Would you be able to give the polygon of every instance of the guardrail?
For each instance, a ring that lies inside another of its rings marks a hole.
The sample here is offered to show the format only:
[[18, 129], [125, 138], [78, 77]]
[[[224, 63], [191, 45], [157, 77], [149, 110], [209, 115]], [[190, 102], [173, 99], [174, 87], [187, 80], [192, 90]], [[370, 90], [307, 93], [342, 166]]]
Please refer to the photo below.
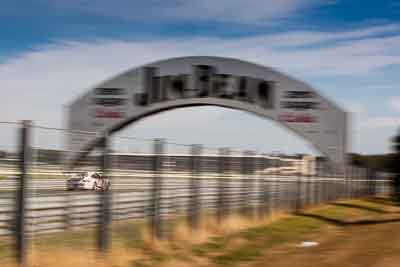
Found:
[[[294, 211], [305, 206], [315, 205], [340, 198], [359, 197], [379, 193], [385, 193], [389, 181], [353, 180], [350, 185], [345, 179], [322, 177], [261, 177], [255, 176], [246, 179], [235, 177], [221, 178], [225, 181], [221, 191], [220, 178], [198, 178], [199, 190], [198, 208], [210, 211], [220, 209], [218, 199], [223, 199], [220, 203], [226, 210], [226, 212], [242, 209], [248, 209], [250, 214], [266, 215], [270, 212], [281, 210]], [[26, 200], [28, 204], [26, 208], [26, 230], [28, 235], [73, 229], [84, 225], [97, 224], [99, 220], [99, 200], [100, 194], [94, 191], [65, 191], [65, 180], [50, 180], [44, 182], [46, 187], [35, 188], [28, 191]], [[135, 178], [125, 177], [114, 181], [113, 188], [113, 195], [111, 205], [112, 220], [120, 220], [138, 218], [144, 219], [150, 217], [152, 199], [151, 194], [152, 186], [150, 177]], [[161, 203], [160, 210], [161, 215], [169, 217], [188, 214], [192, 213], [190, 202], [192, 198], [190, 182], [187, 175], [177, 178], [171, 177], [164, 177], [160, 198]], [[8, 235], [12, 234], [13, 204], [13, 192], [2, 193], [0, 200], [0, 235]], [[15, 190], [14, 183], [9, 189]], [[0, 184], [0, 189], [4, 188]]]
[[[190, 149], [189, 156], [165, 153], [166, 142], [160, 139], [154, 140], [152, 152], [145, 155], [145, 160], [136, 155], [132, 158], [119, 154], [119, 157], [110, 157], [109, 141], [110, 137], [105, 134], [96, 154], [90, 161], [83, 162], [81, 167], [92, 170], [97, 169], [103, 176], [111, 179], [111, 190], [96, 192], [85, 191], [73, 192], [66, 191], [63, 175], [66, 170], [57, 165], [45, 166], [38, 161], [34, 164], [29, 164], [32, 157], [30, 142], [30, 122], [24, 122], [20, 128], [19, 153], [13, 153], [18, 159], [4, 165], [3, 173], [16, 179], [0, 179], [0, 235], [14, 235], [17, 262], [24, 265], [26, 250], [25, 240], [37, 234], [74, 229], [88, 225], [97, 225], [98, 250], [105, 252], [109, 245], [110, 224], [112, 220], [122, 220], [138, 218], [148, 219], [153, 239], [164, 239], [173, 224], [167, 220], [183, 216], [187, 218], [187, 222], [194, 231], [199, 224], [202, 212], [214, 213], [219, 223], [223, 223], [225, 217], [236, 211], [244, 216], [266, 216], [272, 212], [284, 210], [290, 212], [299, 210], [305, 207], [340, 199], [367, 196], [388, 191], [388, 181], [376, 179], [376, 173], [366, 169], [350, 167], [341, 170], [329, 167], [327, 163], [310, 172], [306, 171], [309, 176], [293, 175], [282, 175], [282, 171], [291, 161], [279, 162], [280, 158], [267, 156], [250, 151], [234, 151], [227, 148], [220, 149], [208, 148], [208, 153], [203, 153], [204, 147], [197, 145], [189, 145], [173, 143], [167, 144]], [[50, 179], [39, 179], [38, 176], [53, 177]], [[293, 173], [300, 172], [299, 169], [293, 169]]]

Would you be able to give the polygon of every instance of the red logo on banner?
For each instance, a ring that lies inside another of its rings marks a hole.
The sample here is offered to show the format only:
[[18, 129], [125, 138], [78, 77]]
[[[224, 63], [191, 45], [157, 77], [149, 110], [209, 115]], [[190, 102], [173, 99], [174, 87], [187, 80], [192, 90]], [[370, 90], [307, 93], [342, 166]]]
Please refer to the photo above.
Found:
[[314, 116], [305, 114], [300, 114], [286, 113], [288, 114], [283, 114], [279, 115], [279, 120], [282, 121], [292, 123], [313, 123], [317, 122], [317, 120]]
[[118, 111], [112, 111], [96, 110], [95, 117], [98, 118], [121, 118], [123, 117], [123, 113]]

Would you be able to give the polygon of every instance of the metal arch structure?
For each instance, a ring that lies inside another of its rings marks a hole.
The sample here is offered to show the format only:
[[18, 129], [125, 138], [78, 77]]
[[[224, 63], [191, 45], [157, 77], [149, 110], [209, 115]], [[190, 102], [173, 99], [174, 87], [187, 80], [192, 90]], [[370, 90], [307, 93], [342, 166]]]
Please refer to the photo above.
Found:
[[272, 120], [311, 143], [312, 146], [328, 158], [338, 168], [345, 165], [348, 139], [347, 127], [348, 113], [308, 85], [271, 68], [231, 58], [197, 56], [167, 59], [132, 69], [121, 74], [94, 87], [69, 105], [67, 113], [68, 133], [67, 142], [69, 153], [67, 160], [69, 167], [74, 167], [78, 161], [100, 143], [103, 133], [111, 134], [145, 117], [161, 112], [177, 108], [209, 105], [230, 108], [245, 111]]

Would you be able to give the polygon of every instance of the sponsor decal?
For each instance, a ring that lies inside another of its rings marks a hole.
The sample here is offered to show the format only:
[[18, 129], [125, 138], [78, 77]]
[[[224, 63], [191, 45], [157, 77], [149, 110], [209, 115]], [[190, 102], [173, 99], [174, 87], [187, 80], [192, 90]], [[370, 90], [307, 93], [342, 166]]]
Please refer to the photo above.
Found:
[[92, 100], [92, 103], [99, 106], [120, 106], [125, 104], [126, 100], [126, 90], [121, 88], [96, 88], [94, 91], [94, 96]]
[[301, 98], [314, 98], [315, 93], [308, 91], [286, 91], [284, 95], [285, 98], [290, 98], [294, 99]]
[[115, 95], [113, 96], [120, 95], [124, 95], [125, 93], [125, 89], [119, 88], [96, 88], [95, 91], [96, 95]]
[[94, 103], [95, 105], [104, 106], [120, 106], [125, 104], [126, 100], [121, 98], [96, 98], [94, 99]]
[[310, 102], [306, 101], [305, 102], [291, 101], [282, 101], [281, 104], [281, 108], [287, 109], [300, 110], [310, 110], [317, 109], [318, 107], [318, 103], [314, 102]]
[[286, 91], [283, 95], [284, 100], [279, 104], [281, 104], [281, 108], [286, 109], [296, 110], [299, 111], [310, 110], [314, 110], [319, 109], [319, 102], [312, 101], [316, 99], [316, 97], [315, 93], [308, 91]]
[[270, 109], [274, 108], [274, 82], [245, 76], [236, 76], [228, 74], [218, 73], [216, 67], [205, 65], [194, 65], [192, 74], [186, 74], [159, 76], [156, 75], [158, 72], [157, 68], [147, 67], [143, 67], [143, 82], [144, 92], [134, 94], [133, 104], [136, 106], [146, 106], [155, 103], [184, 98], [200, 98], [204, 97], [223, 98], [256, 104], [266, 109]]
[[94, 96], [91, 103], [94, 107], [93, 117], [97, 119], [119, 119], [124, 117], [125, 112], [123, 112], [127, 102], [126, 95], [126, 90], [122, 88], [96, 88], [94, 91]]
[[111, 118], [109, 119], [123, 118], [125, 114], [119, 111], [113, 111], [101, 110], [97, 109], [95, 112], [95, 118]]
[[300, 114], [290, 113], [287, 113], [279, 115], [279, 121], [291, 123], [313, 123], [317, 122], [317, 121], [316, 117], [308, 114]]

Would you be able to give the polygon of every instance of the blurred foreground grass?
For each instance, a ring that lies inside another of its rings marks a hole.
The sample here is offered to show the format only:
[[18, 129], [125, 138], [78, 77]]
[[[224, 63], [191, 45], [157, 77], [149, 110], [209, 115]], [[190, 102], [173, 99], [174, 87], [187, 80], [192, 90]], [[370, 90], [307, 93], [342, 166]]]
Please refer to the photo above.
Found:
[[[112, 232], [112, 248], [109, 254], [104, 257], [96, 252], [96, 229], [88, 229], [36, 236], [30, 242], [29, 262], [35, 267], [60, 266], [115, 266], [143, 267], [158, 266], [223, 266], [248, 265], [261, 266], [268, 261], [268, 266], [291, 266], [296, 258], [302, 258], [306, 263], [309, 257], [316, 257], [328, 253], [330, 256], [318, 258], [313, 266], [350, 266], [356, 260], [370, 259], [368, 255], [375, 255], [374, 247], [382, 253], [377, 258], [386, 260], [394, 255], [400, 256], [400, 223], [394, 223], [365, 226], [339, 226], [317, 218], [306, 216], [310, 214], [345, 222], [367, 219], [379, 221], [386, 216], [400, 216], [399, 209], [390, 199], [380, 198], [369, 198], [371, 199], [341, 201], [305, 210], [302, 215], [273, 214], [264, 219], [247, 219], [236, 216], [232, 216], [219, 227], [214, 218], [206, 216], [200, 229], [193, 233], [187, 228], [181, 219], [174, 222], [176, 231], [165, 241], [153, 242], [145, 230], [145, 222], [141, 221], [113, 223]], [[11, 240], [2, 238], [0, 242], [0, 266], [13, 266], [10, 247]], [[298, 248], [299, 242], [312, 240], [321, 243], [317, 248]], [[332, 258], [339, 261], [341, 254], [345, 255], [342, 265], [336, 265]], [[369, 261], [359, 266], [381, 266], [379, 265], [368, 265]], [[399, 238], [393, 239], [392, 230]], [[361, 252], [369, 251], [367, 257]], [[352, 254], [361, 256], [353, 259]], [[380, 242], [386, 246], [379, 248]], [[386, 262], [384, 266], [393, 266]], [[324, 245], [330, 249], [324, 250]], [[346, 262], [347, 258], [353, 262]], [[296, 261], [296, 265], [303, 266]], [[363, 247], [360, 252], [358, 247]], [[351, 244], [355, 247], [347, 247]]]

